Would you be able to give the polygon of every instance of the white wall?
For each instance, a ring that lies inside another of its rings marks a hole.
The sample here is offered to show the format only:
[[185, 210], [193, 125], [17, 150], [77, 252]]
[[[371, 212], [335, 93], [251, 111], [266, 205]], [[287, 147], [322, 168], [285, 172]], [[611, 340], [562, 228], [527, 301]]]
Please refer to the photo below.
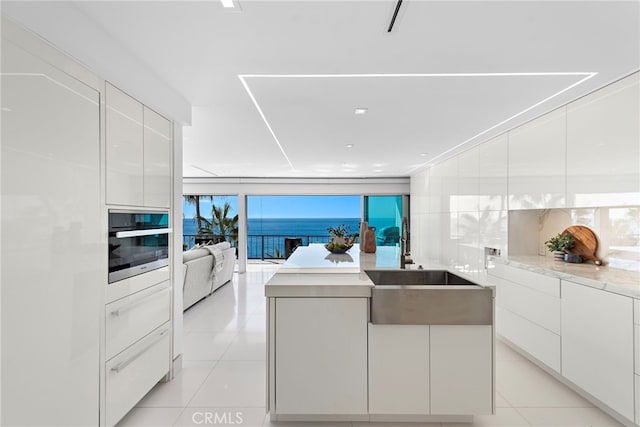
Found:
[[[434, 261], [468, 271], [481, 270], [484, 265], [484, 246], [501, 249], [503, 255], [545, 255], [544, 241], [573, 224], [588, 225], [594, 229], [601, 245], [597, 254], [614, 268], [640, 269], [640, 209], [638, 202], [640, 195], [640, 72], [632, 75], [459, 154], [417, 172], [411, 176], [412, 220], [412, 252], [416, 263]], [[585, 135], [593, 135], [584, 150], [590, 150], [589, 154], [576, 154]], [[591, 185], [595, 179], [599, 182], [598, 186]], [[612, 173], [616, 179], [607, 179]]]

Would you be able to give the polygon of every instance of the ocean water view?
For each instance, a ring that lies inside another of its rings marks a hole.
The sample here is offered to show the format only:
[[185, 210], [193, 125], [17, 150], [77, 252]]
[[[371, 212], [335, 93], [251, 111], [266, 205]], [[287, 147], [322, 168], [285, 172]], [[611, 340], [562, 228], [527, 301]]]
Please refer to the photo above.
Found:
[[[248, 218], [248, 259], [277, 258], [285, 257], [284, 242], [285, 237], [296, 238], [302, 238], [303, 245], [316, 242], [321, 243], [328, 241], [329, 234], [327, 228], [343, 224], [349, 227], [350, 234], [359, 232], [361, 218]], [[188, 236], [197, 234], [197, 227], [195, 218], [183, 219], [183, 233], [188, 244]], [[189, 246], [193, 245], [192, 240]]]

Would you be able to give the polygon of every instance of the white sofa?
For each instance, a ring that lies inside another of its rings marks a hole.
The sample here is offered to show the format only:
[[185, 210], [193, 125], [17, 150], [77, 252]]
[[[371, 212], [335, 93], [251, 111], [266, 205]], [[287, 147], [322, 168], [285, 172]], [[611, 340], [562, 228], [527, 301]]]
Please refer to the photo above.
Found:
[[221, 286], [228, 282], [232, 279], [236, 256], [235, 257], [236, 250], [227, 242], [224, 242], [216, 244], [192, 249], [183, 253], [183, 272], [184, 276], [183, 293], [183, 309], [185, 310], [212, 293]]

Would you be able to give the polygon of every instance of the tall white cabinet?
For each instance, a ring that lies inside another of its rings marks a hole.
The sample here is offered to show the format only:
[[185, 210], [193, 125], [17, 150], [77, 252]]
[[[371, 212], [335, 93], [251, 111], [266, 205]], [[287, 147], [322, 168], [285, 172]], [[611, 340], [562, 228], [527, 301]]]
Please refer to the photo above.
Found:
[[2, 312], [2, 425], [90, 426], [99, 423], [99, 394], [100, 322], [106, 277], [107, 246], [101, 206], [100, 170], [100, 93], [6, 40], [3, 33], [2, 50], [2, 140], [1, 162], [2, 184], [1, 194]]
[[168, 378], [172, 360], [172, 295], [171, 266], [108, 285], [108, 208], [171, 211], [172, 189], [172, 122], [121, 91], [33, 34], [2, 18], [1, 177], [1, 238], [2, 370], [0, 426], [94, 426], [115, 425], [161, 378]]

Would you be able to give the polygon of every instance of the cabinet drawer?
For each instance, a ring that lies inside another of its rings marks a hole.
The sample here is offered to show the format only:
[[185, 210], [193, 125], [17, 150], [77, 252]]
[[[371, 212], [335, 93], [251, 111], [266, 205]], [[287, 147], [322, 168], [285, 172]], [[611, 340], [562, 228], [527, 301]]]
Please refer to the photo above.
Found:
[[136, 344], [106, 363], [106, 420], [108, 426], [112, 426], [116, 423], [169, 371], [170, 363], [170, 324], [168, 322]]
[[171, 274], [170, 269], [171, 261], [168, 266], [157, 269], [106, 285], [106, 302], [110, 303], [133, 294], [150, 287], [164, 282], [170, 280]]
[[519, 315], [524, 318], [559, 335], [561, 334], [561, 314], [560, 310], [561, 302], [560, 298], [502, 279], [496, 277], [495, 281], [497, 288], [496, 304], [499, 306]]
[[171, 299], [171, 289], [169, 281], [163, 283], [144, 290], [106, 305], [106, 360], [110, 359], [170, 319]]
[[498, 334], [506, 338], [534, 357], [559, 373], [561, 372], [561, 341], [560, 336], [525, 319], [503, 308], [497, 308], [496, 313], [497, 318], [496, 322]]
[[490, 270], [490, 274], [533, 289], [560, 298], [560, 279], [529, 271], [521, 268], [513, 267], [504, 264], [496, 263], [493, 269]]

